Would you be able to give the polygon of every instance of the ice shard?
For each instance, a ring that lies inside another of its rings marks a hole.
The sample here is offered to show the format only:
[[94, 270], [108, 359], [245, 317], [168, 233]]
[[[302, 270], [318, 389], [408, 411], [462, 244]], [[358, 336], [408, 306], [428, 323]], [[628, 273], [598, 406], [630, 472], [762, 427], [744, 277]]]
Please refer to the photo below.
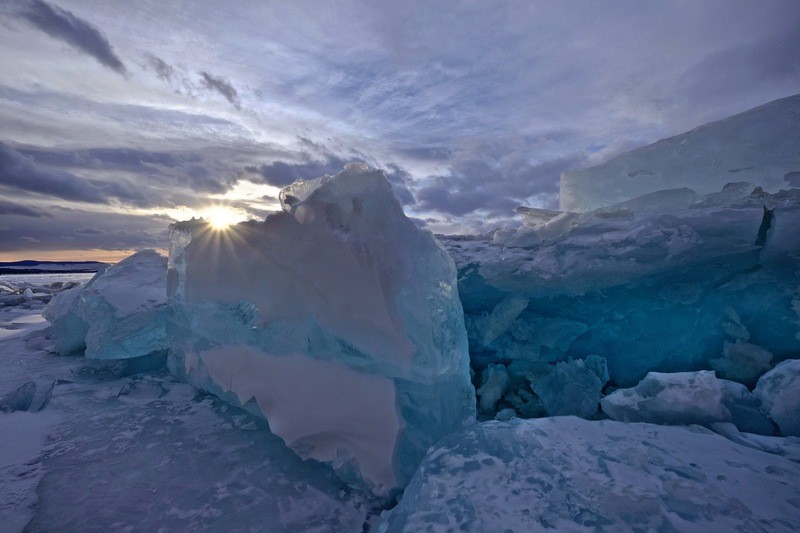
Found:
[[405, 486], [430, 445], [475, 416], [475, 393], [470, 381], [467, 340], [453, 261], [436, 239], [405, 216], [400, 203], [382, 172], [351, 164], [338, 175], [291, 185], [280, 194], [284, 212], [271, 215], [263, 222], [247, 222], [219, 231], [198, 220], [173, 225], [171, 232], [169, 283], [171, 350], [169, 366], [173, 373], [268, 420], [271, 429], [302, 457], [329, 463], [344, 480], [369, 487], [377, 495], [387, 495]]
[[97, 273], [88, 283], [57, 294], [51, 301], [43, 314], [51, 323], [50, 336], [58, 352], [64, 355], [85, 350], [85, 358], [97, 360], [127, 360], [166, 352], [168, 345], [166, 330], [166, 292], [167, 258], [152, 250], [143, 250]]

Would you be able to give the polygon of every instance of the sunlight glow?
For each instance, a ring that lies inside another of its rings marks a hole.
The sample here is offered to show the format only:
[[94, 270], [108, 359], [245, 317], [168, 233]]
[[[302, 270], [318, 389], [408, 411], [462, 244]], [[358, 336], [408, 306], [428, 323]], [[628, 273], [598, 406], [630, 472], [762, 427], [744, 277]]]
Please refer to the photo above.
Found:
[[243, 211], [225, 206], [212, 206], [201, 211], [200, 214], [212, 227], [218, 230], [223, 230], [239, 222], [245, 221], [248, 217]]

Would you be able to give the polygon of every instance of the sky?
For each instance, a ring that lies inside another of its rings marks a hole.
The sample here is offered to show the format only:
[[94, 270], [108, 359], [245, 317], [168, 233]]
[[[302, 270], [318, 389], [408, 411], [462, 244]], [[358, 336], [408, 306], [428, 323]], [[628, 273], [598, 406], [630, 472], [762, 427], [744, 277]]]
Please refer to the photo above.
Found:
[[0, 0], [0, 259], [118, 259], [140, 248], [167, 248], [169, 223], [228, 207], [241, 218], [262, 218], [279, 207], [276, 194], [293, 180], [337, 173], [349, 161], [361, 161], [385, 171], [410, 217], [437, 233], [483, 232], [500, 225], [518, 225], [514, 206], [557, 208], [560, 172], [599, 164], [620, 153], [800, 91], [800, 3], [795, 0], [615, 1], [326, 1]]

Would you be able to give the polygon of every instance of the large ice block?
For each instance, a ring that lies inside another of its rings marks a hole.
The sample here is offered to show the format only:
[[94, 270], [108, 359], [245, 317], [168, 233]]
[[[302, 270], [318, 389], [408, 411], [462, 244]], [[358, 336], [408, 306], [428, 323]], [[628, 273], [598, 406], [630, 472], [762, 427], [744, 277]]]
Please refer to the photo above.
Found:
[[169, 368], [177, 375], [267, 419], [271, 429], [302, 457], [327, 462], [346, 480], [368, 486], [375, 494], [386, 495], [405, 486], [430, 444], [475, 417], [475, 393], [470, 381], [467, 340], [453, 261], [430, 233], [419, 229], [406, 215], [383, 173], [352, 165], [338, 175], [292, 185], [280, 195], [285, 211], [271, 215], [263, 222], [244, 222], [221, 232], [198, 220], [172, 225], [169, 276], [171, 350]]
[[[459, 287], [471, 342], [471, 355], [478, 371], [490, 364], [512, 365], [515, 361], [549, 364], [596, 355], [606, 358], [612, 386], [635, 386], [649, 371], [678, 372], [718, 369], [721, 376], [750, 385], [771, 366], [800, 352], [800, 239], [796, 238], [800, 220], [800, 189], [770, 194], [748, 184], [734, 182], [716, 193], [700, 196], [685, 190], [662, 191], [587, 213], [577, 214], [530, 245], [521, 245], [506, 232], [499, 238], [491, 235], [442, 239], [459, 268]], [[540, 230], [527, 227], [519, 229], [526, 234]], [[557, 217], [545, 222], [542, 228], [557, 221]]]
[[612, 421], [591, 422], [574, 417], [558, 417], [533, 420], [494, 421], [478, 424], [443, 439], [428, 454], [397, 507], [383, 515], [378, 531], [384, 533], [431, 531], [713, 531], [800, 530], [800, 486], [796, 481], [800, 475], [800, 448], [795, 440], [756, 436], [736, 436], [744, 446], [701, 427], [677, 427], [619, 423]]
[[782, 435], [800, 436], [800, 360], [792, 359], [781, 363], [760, 378], [754, 391], [755, 396], [761, 400], [764, 408], [777, 425]]
[[663, 373], [651, 372], [634, 388], [616, 390], [601, 400], [602, 409], [611, 419], [622, 422], [644, 422], [673, 425], [699, 424], [708, 426], [720, 422], [732, 422], [742, 431], [766, 434], [772, 434], [772, 423], [761, 410], [761, 402], [740, 383], [718, 379], [713, 371]]
[[166, 292], [167, 258], [152, 250], [142, 250], [98, 273], [87, 283], [56, 295], [42, 314], [51, 322], [50, 336], [58, 352], [64, 355], [85, 349], [85, 358], [100, 360], [114, 360], [133, 359], [166, 351], [168, 347], [166, 332]]
[[770, 192], [798, 185], [796, 176], [800, 174], [800, 94], [774, 101], [726, 119], [701, 126], [690, 131], [620, 155], [603, 164], [586, 169], [563, 172], [560, 183], [560, 210], [584, 212], [614, 204], [645, 194], [665, 189], [688, 187], [700, 194], [710, 194], [731, 181], [750, 181]]

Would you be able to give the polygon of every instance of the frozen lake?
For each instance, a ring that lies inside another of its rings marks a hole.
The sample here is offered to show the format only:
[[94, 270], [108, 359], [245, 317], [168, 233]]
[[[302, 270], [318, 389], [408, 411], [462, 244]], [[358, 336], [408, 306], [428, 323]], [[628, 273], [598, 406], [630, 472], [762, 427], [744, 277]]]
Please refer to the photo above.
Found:
[[76, 281], [84, 283], [93, 277], [95, 273], [43, 273], [41, 274], [0, 274], [0, 281], [6, 281], [18, 286], [43, 286], [58, 282], [65, 283], [71, 281]]

